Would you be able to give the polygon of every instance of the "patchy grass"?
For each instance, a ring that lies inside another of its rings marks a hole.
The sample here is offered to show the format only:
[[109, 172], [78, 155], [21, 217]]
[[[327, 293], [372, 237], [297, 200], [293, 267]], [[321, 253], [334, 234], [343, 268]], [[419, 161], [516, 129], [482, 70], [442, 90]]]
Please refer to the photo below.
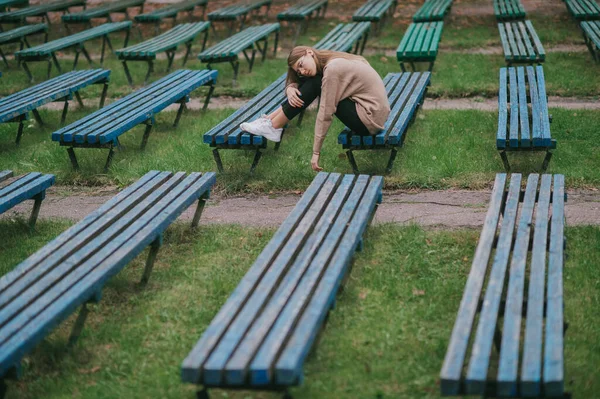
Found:
[[[187, 226], [176, 224], [169, 229], [148, 286], [142, 289], [138, 284], [143, 269], [144, 253], [130, 264], [105, 287], [102, 302], [93, 306], [79, 343], [71, 350], [66, 350], [67, 337], [75, 315], [62, 324], [25, 359], [23, 380], [9, 385], [8, 398], [96, 398], [115, 397], [142, 398], [159, 396], [163, 398], [193, 398], [195, 387], [180, 382], [179, 365], [272, 235], [272, 231], [228, 226], [203, 227], [192, 233]], [[310, 355], [304, 368], [306, 376], [304, 385], [291, 391], [295, 398], [439, 398], [439, 373], [470, 266], [478, 236], [478, 231], [426, 231], [414, 226], [404, 227], [389, 224], [372, 227], [365, 242], [365, 250], [358, 254], [346, 286], [338, 295], [337, 304], [314, 352]], [[567, 228], [568, 248], [564, 275], [565, 318], [570, 324], [565, 343], [566, 389], [578, 397], [593, 397], [600, 388], [598, 376], [600, 329], [595, 314], [600, 303], [600, 282], [595, 269], [600, 260], [600, 229], [596, 227]], [[69, 223], [40, 221], [37, 233], [29, 237], [21, 225], [2, 221], [0, 225], [0, 271], [5, 272], [64, 228]], [[281, 395], [249, 392], [213, 391], [214, 397], [243, 398], [276, 398]]]

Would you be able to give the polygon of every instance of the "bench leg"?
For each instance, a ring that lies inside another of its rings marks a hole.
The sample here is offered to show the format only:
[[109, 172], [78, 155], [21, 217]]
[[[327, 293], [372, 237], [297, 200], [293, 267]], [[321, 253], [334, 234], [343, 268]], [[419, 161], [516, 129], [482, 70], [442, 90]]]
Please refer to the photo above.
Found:
[[94, 63], [91, 58], [89, 54], [83, 45], [81, 48], [81, 51], [84, 55], [88, 62], [90, 66], [94, 66]]
[[28, 224], [31, 231], [33, 231], [38, 217], [42, 202], [45, 198], [45, 189], [43, 192], [37, 195], [33, 198], [34, 200], [34, 204], [31, 215], [30, 216]]
[[239, 61], [237, 60], [233, 61], [230, 61], [231, 64], [234, 70], [234, 74], [232, 84], [233, 86], [236, 83], [239, 70]]
[[75, 91], [74, 94], [79, 106], [79, 107], [84, 108], [84, 104], [82, 99], [78, 91]]
[[68, 111], [69, 104], [68, 99], [65, 99], [64, 104], [64, 105], [61, 117], [61, 123], [60, 121], [61, 126], [64, 125]]
[[86, 303], [84, 303], [81, 308], [69, 337], [68, 343], [68, 347], [71, 347], [75, 345], [77, 341], [80, 336], [86, 320], [89, 313], [89, 310]]
[[73, 147], [68, 147], [67, 150], [72, 167], [75, 170], [79, 170], [79, 166], [77, 160]]
[[73, 64], [72, 69], [73, 70], [75, 70], [78, 63], [78, 62], [80, 55], [80, 51], [78, 50], [76, 50], [76, 54], [75, 55]]
[[143, 136], [141, 146], [140, 148], [143, 152], [145, 149], [147, 144], [148, 138], [151, 132], [153, 125], [154, 124], [150, 121], [148, 122], [146, 122], [146, 126], [145, 131]]
[[181, 116], [183, 112], [187, 107], [186, 108], [185, 98], [181, 100], [180, 99], [180, 104], [173, 126], [174, 128], [177, 127], [180, 120]]
[[[21, 65], [26, 73], [30, 81], [30, 83], [33, 83], [34, 79], [32, 74], [28, 67], [26, 62], [22, 62]], [[51, 64], [50, 65], [51, 67]]]
[[293, 39], [292, 46], [293, 47], [297, 46], [296, 45], [297, 40], [300, 34], [303, 27], [303, 26], [302, 22], [297, 22], [296, 25], [296, 31]]
[[150, 249], [140, 284], [146, 285], [148, 281], [154, 265], [158, 252], [163, 242], [163, 237], [161, 233], [150, 245]]
[[104, 172], [107, 173], [112, 163], [113, 158], [114, 154], [114, 148], [111, 144], [111, 148], [110, 146], [109, 151], [107, 158], [104, 168]]
[[250, 170], [250, 174], [253, 174], [255, 169], [259, 162], [261, 158], [262, 154], [260, 150], [260, 148], [257, 148]]
[[129, 69], [125, 60], [122, 60], [122, 65], [123, 65], [126, 76], [131, 87], [132, 85], [133, 87], [133, 83], [131, 75]]
[[103, 107], [105, 103], [106, 96], [107, 94], [108, 84], [106, 81], [103, 85], [103, 88], [100, 101], [99, 108], [103, 108]]
[[[127, 47], [130, 36], [130, 29], [128, 29], [125, 36], [123, 48]], [[112, 52], [114, 52], [114, 50], [109, 38], [107, 37], [107, 43], [109, 46]]]
[[352, 150], [348, 150], [346, 153], [348, 159], [351, 166], [353, 170], [353, 173], [357, 175], [360, 173], [353, 154]]
[[20, 142], [22, 137], [24, 126], [24, 122], [23, 124], [24, 119], [22, 116], [20, 120], [19, 119], [19, 124], [16, 139], [15, 143], [18, 147], [20, 144]]
[[395, 159], [397, 154], [397, 150], [395, 148], [391, 150], [391, 152], [386, 168], [386, 173], [391, 173]]
[[[182, 66], [186, 66], [185, 65], [187, 62], [189, 55], [191, 51], [191, 47], [192, 43], [191, 42], [187, 42], [186, 45], [186, 52], [184, 56]], [[207, 32], [208, 30], [204, 31]]]
[[3, 61], [7, 68], [9, 68], [9, 65], [7, 60], [4, 54], [0, 48], [0, 55]]
[[267, 38], [264, 40], [263, 47], [261, 50], [261, 61], [263, 64], [266, 58], [266, 53], [268, 45], [268, 40]]
[[278, 47], [279, 37], [279, 31], [278, 31], [276, 32], [275, 33], [275, 38], [273, 52], [273, 56], [275, 59], [277, 51]]
[[37, 109], [33, 109], [32, 112], [32, 113], [34, 116], [34, 118], [39, 125], [40, 127], [44, 126], [44, 123]]
[[506, 172], [509, 173], [510, 173], [510, 165], [508, 160], [507, 155], [505, 150], [499, 151], [499, 153], [501, 158]]
[[217, 148], [216, 148], [212, 150], [213, 157], [217, 165], [217, 168], [219, 172], [223, 173], [224, 171], [224, 170], [221, 158], [219, 152]]
[[106, 40], [106, 36], [105, 34], [102, 38], [101, 52], [100, 65], [103, 66], [104, 57], [105, 55]]
[[144, 79], [144, 85], [146, 85], [148, 80], [150, 76], [154, 70], [153, 60], [149, 60], [148, 63], [148, 70], [146, 75]]
[[169, 52], [167, 52], [167, 58], [168, 62], [167, 69], [167, 73], [171, 71], [172, 66], [175, 54], [175, 52], [173, 51]]
[[6, 395], [8, 388], [8, 387], [4, 378], [0, 379], [0, 399], [4, 399]]
[[[206, 45], [208, 37], [209, 30], [207, 28], [204, 33], [204, 36], [202, 45], [201, 52], [205, 50]], [[191, 41], [190, 43], [190, 48], [191, 46]]]
[[204, 103], [202, 110], [205, 111], [207, 108], [211, 98], [214, 91], [215, 87], [213, 84], [211, 84]]
[[546, 153], [544, 160], [543, 159], [542, 170], [544, 172], [546, 172], [548, 166], [553, 154], [552, 152], [548, 150]]
[[200, 219], [203, 211], [206, 204], [206, 200], [208, 199], [208, 195], [204, 195], [199, 199], [197, 207], [193, 218], [191, 227], [193, 228], [197, 228]]
[[360, 51], [360, 55], [362, 55], [364, 51], [369, 34], [370, 33], [366, 32], [363, 39]]

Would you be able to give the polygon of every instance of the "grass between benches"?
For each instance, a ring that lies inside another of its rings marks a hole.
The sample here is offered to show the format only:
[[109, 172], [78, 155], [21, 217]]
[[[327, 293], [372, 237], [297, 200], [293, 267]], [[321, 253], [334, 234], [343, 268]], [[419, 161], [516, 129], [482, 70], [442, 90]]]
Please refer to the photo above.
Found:
[[[63, 324], [26, 359], [23, 382], [11, 387], [8, 398], [62, 397], [89, 398], [119, 397], [142, 398], [158, 395], [165, 398], [194, 398], [194, 387], [180, 383], [179, 364], [275, 231], [232, 226], [203, 226], [193, 234], [185, 224], [177, 223], [168, 230], [149, 285], [143, 290], [137, 283], [143, 266], [144, 254], [108, 283], [99, 305], [92, 305], [87, 327], [75, 348], [67, 352], [65, 348], [73, 317]], [[439, 398], [438, 375], [471, 262], [479, 231], [427, 231], [415, 226], [404, 227], [389, 224], [370, 227], [363, 252], [359, 254], [315, 352], [307, 360], [305, 385], [292, 391], [295, 398], [396, 398]], [[600, 303], [599, 278], [595, 270], [600, 260], [600, 227], [571, 227], [566, 230], [568, 242], [565, 270], [565, 316], [570, 325], [565, 344], [567, 388], [576, 397], [593, 397], [600, 388], [597, 365], [600, 361], [600, 324], [594, 316]], [[70, 222], [40, 220], [37, 232], [30, 236], [21, 222], [2, 220], [0, 224], [0, 275], [67, 228]], [[213, 396], [240, 399], [281, 397], [271, 394], [227, 391]]]

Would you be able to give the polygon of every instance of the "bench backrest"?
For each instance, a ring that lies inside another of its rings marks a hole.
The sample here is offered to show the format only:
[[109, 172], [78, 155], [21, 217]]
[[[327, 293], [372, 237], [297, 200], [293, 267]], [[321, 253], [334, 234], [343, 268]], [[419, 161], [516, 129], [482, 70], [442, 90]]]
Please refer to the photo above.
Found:
[[0, 43], [10, 42], [28, 35], [39, 32], [47, 31], [48, 27], [46, 23], [42, 23], [40, 24], [26, 25], [4, 32], [0, 32]]
[[46, 336], [51, 329], [67, 317], [80, 305], [99, 294], [106, 281], [120, 270], [160, 236], [179, 214], [208, 192], [215, 182], [215, 173], [178, 173], [151, 171], [32, 255], [0, 279], [0, 376], [17, 363], [22, 356]]
[[518, 19], [525, 18], [526, 14], [525, 10], [523, 6], [519, 0], [494, 0], [494, 7], [495, 17], [499, 20], [503, 20]]
[[200, 86], [210, 83], [215, 84], [218, 71], [200, 70], [195, 71], [187, 70], [178, 70], [147, 86], [67, 126], [52, 133], [52, 141], [97, 144], [103, 144], [114, 142], [119, 136], [133, 127], [145, 121], [152, 120], [154, 115], [171, 104], [183, 98]]
[[89, 8], [80, 12], [67, 14], [62, 16], [62, 21], [67, 22], [89, 21], [89, 19], [107, 17], [112, 12], [119, 12], [131, 7], [138, 6], [144, 4], [145, 0], [121, 0], [117, 1], [112, 1], [97, 7]]
[[148, 13], [137, 15], [133, 18], [139, 22], [154, 22], [159, 21], [165, 18], [175, 17], [178, 12], [187, 11], [193, 10], [196, 6], [200, 6], [208, 4], [208, 0], [186, 0], [171, 4], [165, 7], [159, 8]]
[[176, 47], [180, 44], [193, 40], [197, 35], [209, 28], [211, 22], [203, 22], [178, 24], [168, 31], [160, 35], [140, 43], [115, 51], [116, 55], [121, 58], [140, 56], [144, 57], [149, 56], [154, 56], [159, 52], [165, 51]]
[[212, 386], [248, 385], [262, 387], [269, 385], [287, 386], [300, 383], [302, 379], [302, 365], [329, 310], [352, 257], [381, 197], [382, 176], [347, 175], [319, 173], [218, 313], [182, 364], [182, 378], [185, 382], [206, 384]]
[[364, 4], [353, 14], [352, 19], [355, 21], [379, 21], [383, 15], [387, 12], [390, 7], [395, 6], [397, 0], [369, 0]]
[[0, 99], [0, 123], [6, 122], [37, 108], [44, 104], [67, 97], [71, 95], [82, 88], [94, 83], [107, 82], [111, 72], [110, 70], [97, 69], [89, 70], [71, 71], [21, 91]]
[[553, 145], [551, 137], [547, 99], [544, 74], [542, 66], [512, 67], [500, 69], [499, 114], [498, 130], [496, 143], [498, 149], [510, 147], [549, 147]]
[[257, 0], [255, 1], [248, 1], [242, 2], [225, 7], [219, 9], [211, 12], [208, 15], [209, 20], [217, 20], [223, 18], [234, 18], [246, 14], [251, 11], [271, 4], [272, 0]]
[[124, 22], [107, 23], [61, 38], [42, 44], [16, 52], [15, 53], [15, 57], [23, 57], [43, 55], [48, 55], [60, 50], [103, 36], [116, 31], [125, 30], [130, 30], [132, 23], [131, 21], [122, 21]]
[[[55, 176], [51, 174], [42, 174], [37, 172], [33, 172], [24, 175], [13, 181], [5, 185], [0, 184], [0, 215], [1, 214], [27, 199], [31, 199], [35, 195], [46, 190], [46, 189], [54, 184], [55, 180]], [[9, 171], [0, 172], [0, 174], [8, 175], [3, 172], [11, 172]], [[0, 183], [3, 181], [0, 178]]]
[[359, 39], [369, 32], [371, 23], [367, 22], [352, 22], [354, 23], [339, 24], [333, 29], [322, 39], [316, 44], [313, 47], [320, 49], [326, 49], [334, 51], [348, 52]]
[[453, 0], [426, 0], [422, 6], [413, 16], [413, 21], [416, 22], [434, 21], [439, 20], [443, 20], [451, 5]]
[[[512, 174], [509, 181], [506, 174], [497, 174], [490, 202], [454, 326], [441, 373], [441, 390], [443, 395], [461, 395], [463, 383], [468, 394], [483, 395], [488, 387], [487, 378], [490, 367], [496, 370], [496, 395], [500, 397], [522, 397], [541, 396], [543, 388], [544, 397], [562, 397], [564, 392], [563, 319], [563, 294], [564, 210], [565, 192], [563, 175], [529, 175], [524, 194], [521, 189], [523, 179], [520, 174]], [[491, 356], [495, 333], [499, 335], [500, 356]], [[481, 308], [477, 325], [475, 319], [478, 308]], [[470, 360], [466, 361], [469, 346]], [[463, 377], [463, 367], [467, 373]], [[506, 301], [502, 307], [503, 297]]]
[[541, 62], [545, 60], [545, 50], [533, 26], [529, 20], [515, 22], [506, 22], [498, 23], [498, 27], [502, 43], [506, 61], [511, 62]]
[[257, 41], [269, 35], [273, 32], [279, 31], [280, 23], [271, 23], [262, 25], [249, 27], [205, 50], [199, 54], [198, 58], [203, 62], [207, 62], [214, 59], [234, 57]]
[[407, 59], [435, 60], [437, 54], [443, 28], [443, 21], [436, 21], [434, 22], [427, 22], [411, 23], [403, 37], [397, 49], [397, 59], [400, 61]]
[[25, 19], [26, 17], [43, 15], [48, 12], [62, 11], [71, 7], [85, 5], [86, 0], [60, 0], [43, 4], [35, 5], [12, 11], [3, 13], [0, 13], [0, 22], [5, 21], [16, 21]]

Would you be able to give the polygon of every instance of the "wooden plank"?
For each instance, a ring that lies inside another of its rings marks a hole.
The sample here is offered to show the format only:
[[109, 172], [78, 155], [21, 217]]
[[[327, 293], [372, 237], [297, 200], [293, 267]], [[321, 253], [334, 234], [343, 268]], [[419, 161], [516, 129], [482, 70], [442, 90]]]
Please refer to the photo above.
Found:
[[160, 35], [140, 43], [115, 51], [115, 53], [119, 59], [125, 59], [140, 56], [149, 56], [155, 58], [157, 53], [165, 51], [176, 47], [181, 44], [194, 40], [198, 35], [206, 30], [210, 27], [210, 22], [200, 22], [194, 23], [180, 24]]
[[503, 49], [506, 62], [507, 61], [513, 56], [512, 50], [509, 42], [508, 39], [504, 25], [505, 24], [499, 23], [498, 24], [499, 33], [501, 38], [501, 42]]
[[48, 25], [45, 23], [41, 23], [39, 24], [27, 25], [23, 26], [4, 32], [0, 32], [0, 44], [9, 43], [24, 37], [34, 34], [44, 32], [48, 30]]
[[473, 323], [477, 310], [479, 299], [494, 241], [497, 226], [503, 202], [503, 198], [506, 181], [506, 174], [497, 174], [484, 224], [474, 256], [472, 265], [460, 305], [441, 372], [441, 395], [459, 395], [462, 370]]
[[531, 101], [532, 115], [532, 132], [533, 146], [537, 147], [542, 146], [543, 142], [542, 137], [541, 112], [541, 108], [540, 103], [541, 99], [539, 98], [538, 87], [534, 70], [532, 66], [526, 66], [527, 72], [529, 87]]
[[545, 79], [543, 69], [541, 65], [535, 66], [535, 72], [537, 80], [537, 88], [539, 95], [540, 105], [542, 146], [550, 147], [552, 143], [551, 137], [550, 126], [549, 114], [548, 110], [547, 97], [545, 85]]
[[[54, 175], [50, 174], [38, 176], [26, 184], [22, 185], [15, 189], [11, 190], [5, 195], [0, 195], [0, 214], [20, 203], [26, 200], [31, 199], [37, 195], [44, 192], [49, 187], [53, 185], [55, 181]], [[0, 190], [3, 191], [12, 186], [12, 184]]]
[[[511, 130], [511, 147], [519, 147], [519, 143], [521, 147], [530, 147], [531, 141], [529, 127], [530, 120], [529, 122], [527, 95], [527, 89], [525, 77], [525, 72], [523, 67], [517, 67], [517, 85], [518, 93], [519, 115], [519, 129], [514, 131]], [[513, 140], [515, 140], [514, 146], [513, 144]], [[531, 116], [535, 118], [535, 115]]]
[[147, 13], [137, 15], [134, 17], [134, 21], [143, 23], [148, 22], [154, 22], [161, 21], [166, 18], [175, 18], [179, 12], [192, 11], [195, 7], [206, 6], [209, 0], [188, 0], [186, 1], [181, 1], [169, 5], [165, 7], [159, 8]]
[[507, 137], [508, 107], [508, 103], [507, 99], [508, 95], [507, 90], [507, 68], [500, 68], [499, 88], [498, 107], [499, 111], [498, 116], [498, 128], [497, 132], [496, 145], [498, 149], [506, 148]]
[[530, 242], [533, 213], [535, 207], [539, 175], [531, 173], [528, 177], [523, 204], [521, 210], [510, 267], [508, 289], [506, 296], [502, 337], [497, 378], [497, 395], [504, 397], [515, 397], [519, 394], [517, 384], [518, 380], [519, 356], [522, 312], [526, 265]]
[[12, 177], [13, 176], [13, 172], [10, 170], [2, 170], [4, 171], [0, 171], [0, 183]]
[[513, 67], [508, 68], [509, 74], [510, 109], [509, 143], [509, 147], [513, 145], [513, 139], [516, 137], [518, 140], [519, 122], [519, 105], [518, 90], [517, 69]]
[[527, 312], [524, 341], [520, 388], [522, 396], [539, 396], [541, 392], [541, 369], [544, 314], [544, 294], [546, 267], [546, 252], [548, 236], [548, 222], [552, 180], [551, 175], [542, 175], [536, 212], [535, 223], [528, 290]]
[[109, 17], [110, 13], [125, 12], [127, 8], [140, 6], [140, 5], [144, 4], [145, 0], [121, 0], [110, 2], [97, 7], [87, 8], [81, 12], [66, 14], [61, 17], [63, 23], [84, 22], [97, 18], [105, 18]]
[[528, 31], [535, 45], [536, 51], [538, 55], [538, 60], [540, 61], [544, 61], [545, 59], [545, 51], [543, 46], [533, 26], [529, 20], [526, 20], [525, 23]]
[[429, 84], [431, 73], [429, 72], [422, 72], [419, 80], [400, 116], [388, 136], [388, 140], [389, 144], [396, 145], [402, 144], [402, 138], [419, 104], [423, 101], [426, 89]]

